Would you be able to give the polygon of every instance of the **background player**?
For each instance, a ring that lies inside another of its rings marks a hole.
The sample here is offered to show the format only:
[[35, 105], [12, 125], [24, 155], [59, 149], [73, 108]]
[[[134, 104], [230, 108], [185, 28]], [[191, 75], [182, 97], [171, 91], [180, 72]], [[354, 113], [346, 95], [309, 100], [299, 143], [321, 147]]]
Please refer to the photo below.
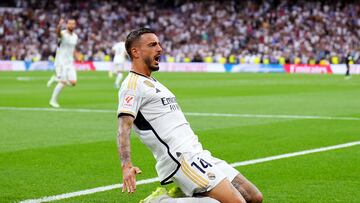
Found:
[[345, 59], [346, 69], [345, 79], [349, 79], [351, 78], [350, 71], [350, 65], [353, 59], [351, 53], [352, 52], [349, 52], [346, 57]]
[[[142, 141], [152, 152], [157, 161], [156, 169], [162, 184], [166, 184], [174, 181], [188, 197], [197, 194], [201, 194], [212, 198], [224, 203], [249, 202], [262, 202], [262, 195], [256, 187], [236, 170], [224, 161], [211, 156], [210, 152], [203, 149], [201, 144], [195, 135], [176, 101], [176, 96], [158, 81], [151, 77], [151, 73], [158, 70], [162, 48], [157, 37], [151, 29], [141, 28], [130, 33], [126, 40], [126, 49], [132, 61], [131, 71], [123, 83], [119, 91], [119, 99], [118, 118], [119, 122], [118, 135], [118, 151], [122, 162], [123, 184], [123, 191], [127, 190], [130, 194], [136, 191], [136, 175], [141, 172], [139, 168], [132, 165], [130, 153], [130, 134], [132, 126]], [[186, 202], [195, 202], [191, 200]]]
[[120, 88], [120, 83], [122, 79], [124, 70], [124, 64], [126, 60], [126, 55], [125, 42], [123, 41], [119, 41], [121, 42], [117, 42], [112, 48], [114, 55], [113, 63], [114, 63], [113, 69], [113, 73], [117, 74], [116, 75], [115, 86], [117, 89]]
[[56, 33], [59, 39], [59, 44], [56, 51], [55, 63], [55, 67], [56, 77], [53, 76], [48, 82], [49, 87], [53, 82], [57, 81], [58, 83], [54, 89], [49, 103], [52, 107], [56, 108], [60, 107], [57, 100], [58, 96], [63, 88], [67, 85], [70, 86], [75, 86], [77, 81], [77, 77], [75, 68], [73, 64], [74, 60], [75, 52], [75, 48], [78, 41], [78, 37], [74, 31], [76, 24], [75, 19], [69, 19], [68, 18], [65, 31], [60, 29], [65, 20], [61, 18], [58, 24], [56, 29]]

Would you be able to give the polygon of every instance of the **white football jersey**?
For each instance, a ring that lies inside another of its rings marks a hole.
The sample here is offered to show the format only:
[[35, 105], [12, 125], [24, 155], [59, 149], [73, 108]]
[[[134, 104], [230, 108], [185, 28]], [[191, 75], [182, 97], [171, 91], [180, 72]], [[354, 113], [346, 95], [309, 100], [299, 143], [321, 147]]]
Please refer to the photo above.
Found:
[[68, 65], [73, 63], [74, 61], [74, 53], [76, 45], [78, 40], [78, 36], [74, 32], [70, 33], [70, 32], [66, 30], [62, 30], [61, 33], [60, 43], [58, 47], [57, 46], [55, 61], [55, 66], [68, 66]]
[[140, 139], [152, 152], [157, 162], [156, 169], [162, 185], [171, 182], [171, 178], [180, 167], [179, 159], [181, 154], [185, 152], [200, 152], [203, 150], [198, 138], [194, 133], [191, 128], [179, 106], [173, 93], [170, 91], [158, 81], [153, 78], [149, 77], [131, 71], [123, 82], [119, 92], [119, 96], [118, 117], [125, 115], [132, 115], [135, 119], [133, 128], [138, 135]]
[[115, 53], [114, 59], [114, 63], [120, 64], [125, 62], [126, 58], [126, 53], [125, 42], [119, 42], [115, 44], [112, 48], [112, 49]]

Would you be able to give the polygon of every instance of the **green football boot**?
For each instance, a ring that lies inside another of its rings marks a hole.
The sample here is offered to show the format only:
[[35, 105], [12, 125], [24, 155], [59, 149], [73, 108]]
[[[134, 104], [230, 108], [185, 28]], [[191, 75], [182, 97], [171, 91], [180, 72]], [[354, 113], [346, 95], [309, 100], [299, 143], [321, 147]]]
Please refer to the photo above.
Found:
[[170, 197], [168, 196], [166, 188], [160, 187], [159, 187], [154, 191], [153, 191], [151, 195], [148, 196], [144, 199], [139, 202], [140, 203], [155, 203], [159, 202], [162, 198], [166, 198]]
[[179, 187], [175, 186], [173, 187], [168, 191], [168, 195], [173, 198], [177, 198], [184, 197], [186, 196]]

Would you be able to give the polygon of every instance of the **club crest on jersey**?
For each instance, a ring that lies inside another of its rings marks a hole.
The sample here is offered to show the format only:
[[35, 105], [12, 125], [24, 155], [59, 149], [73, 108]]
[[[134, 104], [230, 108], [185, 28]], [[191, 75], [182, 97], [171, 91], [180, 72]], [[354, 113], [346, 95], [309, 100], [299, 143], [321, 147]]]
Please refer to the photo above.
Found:
[[131, 95], [125, 95], [123, 102], [123, 108], [130, 109], [133, 107], [135, 96]]
[[214, 180], [216, 177], [214, 173], [208, 172], [207, 175], [210, 180]]

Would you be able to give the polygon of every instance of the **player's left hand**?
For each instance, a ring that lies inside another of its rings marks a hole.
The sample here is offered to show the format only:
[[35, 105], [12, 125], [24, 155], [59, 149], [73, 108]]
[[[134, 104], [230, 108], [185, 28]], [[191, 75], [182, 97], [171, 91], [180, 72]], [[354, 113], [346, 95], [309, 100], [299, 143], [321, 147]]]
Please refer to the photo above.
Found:
[[126, 191], [126, 189], [128, 193], [132, 193], [136, 191], [136, 175], [141, 173], [142, 172], [138, 167], [130, 166], [124, 166], [122, 170], [123, 176], [123, 183], [122, 192]]

